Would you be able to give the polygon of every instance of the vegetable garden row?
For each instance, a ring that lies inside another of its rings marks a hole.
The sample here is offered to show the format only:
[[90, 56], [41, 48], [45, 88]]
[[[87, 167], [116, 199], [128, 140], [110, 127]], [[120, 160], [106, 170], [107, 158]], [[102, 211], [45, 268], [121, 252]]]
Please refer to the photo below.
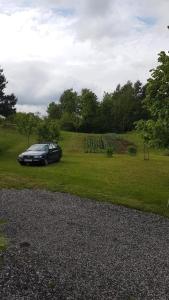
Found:
[[111, 149], [116, 150], [116, 141], [118, 140], [118, 136], [116, 134], [110, 133], [111, 134], [95, 135], [89, 135], [85, 137], [84, 148], [85, 152], [88, 153], [99, 153], [104, 152], [108, 149], [113, 148]]

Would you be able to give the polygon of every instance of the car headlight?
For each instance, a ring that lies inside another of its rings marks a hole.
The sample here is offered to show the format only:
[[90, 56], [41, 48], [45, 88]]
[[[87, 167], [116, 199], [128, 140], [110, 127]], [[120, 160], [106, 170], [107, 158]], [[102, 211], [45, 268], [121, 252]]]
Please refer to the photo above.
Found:
[[23, 158], [23, 155], [21, 154], [17, 157], [22, 158]]

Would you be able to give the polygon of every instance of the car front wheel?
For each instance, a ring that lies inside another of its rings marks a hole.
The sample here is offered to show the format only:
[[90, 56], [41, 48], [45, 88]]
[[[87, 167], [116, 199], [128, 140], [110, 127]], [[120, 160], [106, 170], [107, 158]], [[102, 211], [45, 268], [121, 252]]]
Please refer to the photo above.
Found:
[[23, 166], [26, 164], [22, 161], [19, 161], [19, 164]]
[[44, 160], [44, 164], [46, 167], [49, 163], [47, 159]]

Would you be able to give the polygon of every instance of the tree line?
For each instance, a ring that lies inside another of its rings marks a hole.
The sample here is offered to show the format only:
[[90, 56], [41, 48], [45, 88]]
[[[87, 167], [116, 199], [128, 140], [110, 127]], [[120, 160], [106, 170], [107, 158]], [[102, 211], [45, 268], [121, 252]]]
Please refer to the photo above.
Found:
[[42, 119], [30, 113], [17, 113], [15, 108], [17, 101], [15, 94], [6, 95], [5, 90], [7, 82], [2, 69], [0, 69], [0, 115], [8, 118], [12, 116], [20, 130], [23, 134], [23, 126], [27, 127], [27, 134], [30, 135], [30, 128], [36, 128], [39, 137], [44, 139], [49, 138], [53, 139], [59, 137], [59, 128], [64, 130], [75, 131], [90, 133], [103, 133], [112, 132], [119, 133], [129, 131], [135, 128], [141, 132], [145, 143], [160, 147], [169, 147], [169, 55], [163, 51], [159, 54], [157, 67], [151, 70], [151, 76], [145, 85], [138, 81], [134, 83], [130, 81], [123, 85], [118, 85], [116, 89], [111, 93], [104, 93], [103, 99], [99, 100], [95, 93], [89, 89], [82, 89], [80, 95], [72, 89], [65, 90], [58, 101], [50, 103], [47, 109], [47, 117]]
[[65, 130], [91, 133], [95, 133], [116, 132], [116, 133], [129, 131], [133, 129], [135, 122], [141, 119], [147, 119], [148, 115], [146, 110], [143, 105], [143, 101], [145, 97], [146, 86], [139, 81], [133, 83], [129, 81], [123, 86], [118, 85], [116, 89], [111, 93], [104, 93], [102, 101], [99, 101], [95, 93], [88, 89], [82, 89], [80, 95], [72, 89], [65, 90], [61, 96], [58, 102], [51, 102], [47, 109], [48, 117], [59, 122], [61, 129]]

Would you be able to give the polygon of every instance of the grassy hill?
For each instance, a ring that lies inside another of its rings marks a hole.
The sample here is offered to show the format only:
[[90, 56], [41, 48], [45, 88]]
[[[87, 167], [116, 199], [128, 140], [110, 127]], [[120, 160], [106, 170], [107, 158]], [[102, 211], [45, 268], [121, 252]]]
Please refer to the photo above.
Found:
[[[151, 151], [150, 156], [150, 161], [143, 161], [142, 142], [139, 136], [135, 133], [130, 133], [121, 136], [138, 145], [139, 151], [136, 157], [132, 157], [126, 154], [115, 154], [113, 158], [107, 158], [104, 153], [98, 154], [84, 153], [84, 142], [85, 134], [62, 132], [62, 140], [60, 143], [63, 148], [64, 155], [62, 161], [57, 164], [53, 164], [46, 167], [22, 167], [16, 162], [17, 155], [27, 147], [25, 138], [12, 129], [0, 129], [0, 188], [40, 188], [55, 191], [67, 192], [81, 196], [123, 205], [157, 213], [169, 216], [169, 208], [167, 208], [167, 204], [169, 197], [169, 157], [165, 156], [159, 151]], [[32, 138], [32, 143], [36, 141]]]

